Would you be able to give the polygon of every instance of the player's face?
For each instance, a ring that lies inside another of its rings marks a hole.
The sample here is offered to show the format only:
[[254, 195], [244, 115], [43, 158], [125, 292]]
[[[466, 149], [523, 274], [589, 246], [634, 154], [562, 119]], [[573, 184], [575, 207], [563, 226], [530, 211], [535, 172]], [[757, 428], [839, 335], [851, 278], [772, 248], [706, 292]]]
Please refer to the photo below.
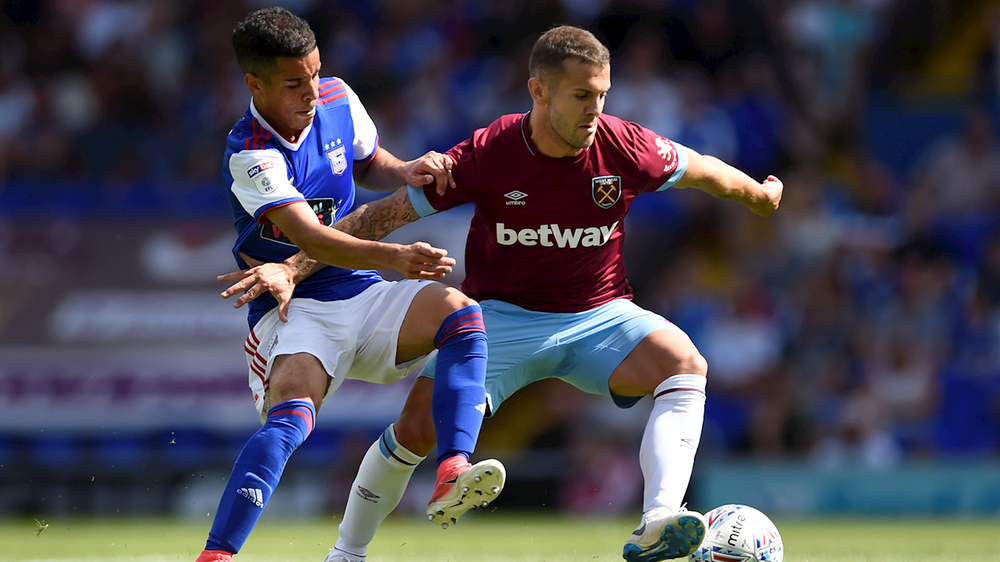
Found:
[[610, 66], [601, 67], [571, 57], [564, 62], [565, 75], [549, 93], [548, 114], [552, 130], [561, 142], [565, 144], [569, 155], [575, 155], [593, 144], [597, 129], [597, 119], [602, 114], [607, 94], [611, 85]]
[[247, 84], [254, 97], [255, 104], [262, 117], [281, 135], [289, 140], [295, 140], [299, 133], [313, 121], [315, 114], [315, 106], [318, 95], [319, 75], [321, 65], [318, 49], [314, 49], [310, 54], [300, 58], [278, 57], [276, 68], [266, 79], [247, 74]]

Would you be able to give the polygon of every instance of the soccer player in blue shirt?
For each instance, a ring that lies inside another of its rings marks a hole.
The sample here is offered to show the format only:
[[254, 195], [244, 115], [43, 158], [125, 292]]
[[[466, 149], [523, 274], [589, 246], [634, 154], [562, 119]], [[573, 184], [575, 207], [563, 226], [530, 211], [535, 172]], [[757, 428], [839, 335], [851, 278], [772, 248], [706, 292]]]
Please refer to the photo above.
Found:
[[[288, 457], [311, 433], [319, 407], [348, 377], [386, 385], [412, 374], [430, 352], [437, 349], [432, 429], [438, 436], [438, 482], [427, 510], [431, 520], [446, 525], [470, 508], [485, 505], [502, 489], [505, 475], [502, 464], [492, 459], [471, 465], [469, 458], [475, 447], [485, 409], [486, 336], [479, 304], [456, 289], [431, 281], [450, 272], [455, 260], [425, 243], [402, 245], [361, 240], [328, 227], [351, 210], [355, 199], [355, 181], [373, 190], [391, 191], [407, 183], [423, 184], [433, 178], [414, 172], [420, 162], [442, 156], [436, 153], [405, 163], [379, 147], [376, 127], [350, 86], [336, 78], [320, 78], [320, 56], [309, 24], [283, 8], [266, 8], [250, 13], [233, 31], [232, 42], [252, 99], [244, 116], [229, 133], [223, 170], [238, 236], [233, 252], [239, 264], [281, 261], [302, 250], [329, 265], [296, 287], [290, 300], [280, 305], [268, 294], [249, 306], [250, 333], [244, 345], [253, 397], [263, 425], [247, 442], [234, 464], [205, 547], [197, 562], [228, 562], [240, 550], [277, 485]], [[408, 475], [424, 457], [399, 446], [391, 425], [368, 453], [385, 460], [374, 469]], [[385, 282], [374, 269], [391, 268], [409, 277], [401, 282]]]

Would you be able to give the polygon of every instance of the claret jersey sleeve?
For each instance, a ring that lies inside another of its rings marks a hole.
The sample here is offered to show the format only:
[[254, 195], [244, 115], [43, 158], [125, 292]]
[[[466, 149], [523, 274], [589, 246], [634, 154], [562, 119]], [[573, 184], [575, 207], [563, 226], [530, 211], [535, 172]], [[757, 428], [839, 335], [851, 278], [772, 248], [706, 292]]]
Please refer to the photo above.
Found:
[[679, 144], [664, 137], [653, 131], [633, 122], [624, 121], [610, 116], [602, 116], [602, 123], [608, 125], [608, 136], [602, 136], [602, 152], [607, 148], [607, 154], [617, 154], [619, 158], [626, 159], [633, 168], [642, 191], [663, 191], [675, 185], [686, 171], [688, 161], [686, 148]]
[[409, 195], [414, 208], [420, 216], [426, 216], [465, 204], [474, 202], [477, 190], [476, 186], [480, 184], [479, 172], [481, 168], [480, 163], [484, 157], [479, 149], [485, 144], [485, 138], [489, 136], [488, 129], [477, 129], [469, 139], [453, 147], [444, 154], [453, 160], [453, 175], [458, 187], [453, 189], [449, 189], [442, 195], [437, 194], [434, 184], [418, 188], [409, 186]]

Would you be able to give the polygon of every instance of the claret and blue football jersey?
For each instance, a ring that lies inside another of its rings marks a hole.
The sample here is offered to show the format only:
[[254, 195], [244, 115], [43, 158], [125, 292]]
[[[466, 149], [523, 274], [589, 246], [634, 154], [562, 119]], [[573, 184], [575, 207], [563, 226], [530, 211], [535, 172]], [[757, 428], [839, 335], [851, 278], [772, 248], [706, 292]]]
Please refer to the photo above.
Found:
[[[248, 266], [237, 255], [240, 251], [262, 262], [280, 262], [300, 251], [266, 216], [269, 210], [300, 201], [309, 203], [321, 224], [329, 226], [351, 211], [355, 201], [354, 162], [372, 159], [378, 149], [377, 129], [357, 96], [344, 81], [336, 78], [321, 79], [314, 120], [293, 143], [284, 140], [260, 115], [252, 101], [245, 114], [229, 133], [222, 174], [230, 189], [229, 199], [238, 236], [233, 251], [240, 269]], [[370, 270], [353, 270], [329, 266], [320, 270], [296, 286], [294, 297], [330, 301], [353, 297], [381, 278], [377, 272]], [[249, 321], [251, 328], [277, 302], [267, 293], [249, 303]]]
[[619, 298], [631, 298], [633, 292], [627, 281], [623, 252], [626, 214], [634, 198], [643, 193], [663, 190], [675, 185], [687, 169], [687, 149], [639, 125], [605, 114], [600, 115], [594, 144], [574, 157], [552, 158], [537, 151], [526, 129], [527, 114], [503, 116], [446, 152], [455, 161], [453, 172], [457, 187], [439, 196], [432, 185], [410, 190], [410, 197], [417, 212], [424, 215], [472, 202], [476, 205], [466, 244], [464, 293], [477, 300], [497, 299], [540, 312], [582, 312]]

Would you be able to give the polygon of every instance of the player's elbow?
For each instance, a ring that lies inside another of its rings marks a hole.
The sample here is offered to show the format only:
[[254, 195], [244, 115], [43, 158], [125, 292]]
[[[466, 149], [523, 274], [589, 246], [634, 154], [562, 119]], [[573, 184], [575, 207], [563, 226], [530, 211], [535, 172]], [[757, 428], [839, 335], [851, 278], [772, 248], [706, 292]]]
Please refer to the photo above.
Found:
[[765, 203], [766, 204], [756, 206], [753, 210], [758, 216], [765, 217], [769, 216], [772, 213], [777, 210], [778, 206], [777, 204]]

